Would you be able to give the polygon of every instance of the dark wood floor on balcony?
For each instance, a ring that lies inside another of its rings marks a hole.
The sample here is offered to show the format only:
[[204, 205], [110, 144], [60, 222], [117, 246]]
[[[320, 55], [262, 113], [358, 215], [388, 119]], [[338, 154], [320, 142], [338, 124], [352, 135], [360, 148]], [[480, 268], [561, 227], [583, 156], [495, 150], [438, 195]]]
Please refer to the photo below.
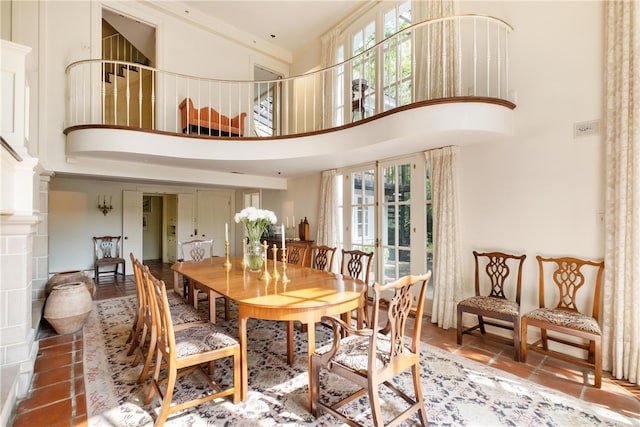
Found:
[[[529, 356], [526, 364], [514, 361], [510, 347], [487, 340], [465, 336], [462, 346], [456, 345], [456, 329], [442, 330], [425, 318], [422, 339], [430, 344], [468, 358], [563, 392], [588, 402], [604, 406], [630, 417], [640, 418], [640, 386], [613, 379], [608, 373], [604, 372], [602, 389], [582, 385], [582, 370], [574, 366], [533, 353]], [[68, 335], [56, 335], [52, 328], [44, 321], [39, 333], [40, 347], [35, 366], [35, 373], [28, 399], [18, 402], [13, 427], [30, 426], [85, 426], [87, 422], [86, 406], [82, 360], [83, 342], [82, 332]], [[120, 278], [114, 280], [104, 276], [97, 288], [95, 299], [99, 300], [135, 294], [135, 287], [132, 276], [127, 276], [124, 281]], [[173, 283], [173, 275], [168, 265], [157, 261], [146, 261], [155, 276], [163, 278], [170, 287]]]

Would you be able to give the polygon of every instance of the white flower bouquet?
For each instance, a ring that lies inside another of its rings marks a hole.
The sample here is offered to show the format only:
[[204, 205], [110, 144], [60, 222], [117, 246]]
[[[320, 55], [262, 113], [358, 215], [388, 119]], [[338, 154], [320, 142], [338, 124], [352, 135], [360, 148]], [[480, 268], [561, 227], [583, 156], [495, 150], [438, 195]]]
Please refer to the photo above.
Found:
[[273, 211], [258, 209], [254, 207], [247, 207], [235, 215], [234, 219], [236, 223], [242, 222], [245, 226], [247, 231], [247, 235], [250, 241], [258, 241], [259, 242], [262, 235], [270, 224], [276, 224], [277, 218]]

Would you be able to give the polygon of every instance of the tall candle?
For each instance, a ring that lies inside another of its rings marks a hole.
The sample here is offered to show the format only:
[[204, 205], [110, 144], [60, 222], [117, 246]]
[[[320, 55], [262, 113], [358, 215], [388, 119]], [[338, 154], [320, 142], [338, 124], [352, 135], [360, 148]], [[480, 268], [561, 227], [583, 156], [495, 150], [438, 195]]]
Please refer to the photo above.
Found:
[[[286, 217], [287, 229], [289, 228], [289, 219], [290, 218]], [[282, 225], [283, 227], [284, 229], [284, 224]]]
[[286, 248], [285, 247], [285, 231], [284, 224], [281, 224], [282, 242], [282, 249]]
[[225, 223], [225, 241], [228, 242], [229, 240], [228, 227], [228, 223]]

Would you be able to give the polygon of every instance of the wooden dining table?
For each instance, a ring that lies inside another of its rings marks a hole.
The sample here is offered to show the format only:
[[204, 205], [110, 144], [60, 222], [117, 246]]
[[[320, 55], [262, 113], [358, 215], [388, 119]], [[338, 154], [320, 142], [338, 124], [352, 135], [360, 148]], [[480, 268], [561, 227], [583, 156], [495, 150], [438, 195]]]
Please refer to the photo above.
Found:
[[311, 356], [315, 350], [315, 326], [323, 316], [340, 315], [355, 310], [362, 311], [363, 296], [366, 287], [363, 281], [338, 274], [295, 265], [286, 265], [286, 272], [289, 282], [282, 282], [283, 265], [280, 261], [275, 264], [275, 268], [281, 276], [278, 280], [274, 279], [274, 262], [269, 259], [267, 270], [271, 280], [265, 280], [259, 272], [250, 272], [242, 266], [242, 259], [238, 257], [230, 257], [231, 267], [225, 268], [225, 257], [216, 257], [197, 263], [189, 261], [177, 262], [171, 267], [174, 272], [174, 287], [177, 292], [183, 275], [210, 290], [210, 319], [215, 319], [215, 295], [219, 294], [234, 301], [238, 308], [238, 333], [241, 350], [241, 400], [246, 401], [248, 394], [247, 319], [252, 318], [281, 321], [287, 321], [287, 347], [289, 364], [293, 361], [293, 320], [307, 325], [307, 351], [309, 374], [309, 391], [311, 391], [312, 376], [310, 370]]

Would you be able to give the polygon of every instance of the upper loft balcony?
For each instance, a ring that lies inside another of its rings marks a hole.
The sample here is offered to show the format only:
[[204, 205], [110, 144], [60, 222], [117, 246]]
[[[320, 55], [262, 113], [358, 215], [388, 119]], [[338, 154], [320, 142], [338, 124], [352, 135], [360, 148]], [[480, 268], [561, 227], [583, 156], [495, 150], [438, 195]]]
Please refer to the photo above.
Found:
[[486, 16], [462, 15], [430, 20], [409, 26], [337, 65], [298, 76], [273, 80], [240, 81], [200, 78], [156, 69], [134, 61], [88, 60], [74, 62], [67, 67], [66, 154], [68, 158], [125, 159], [155, 164], [261, 175], [277, 174], [284, 177], [391, 157], [448, 145], [466, 145], [511, 135], [515, 104], [509, 82], [509, 38], [512, 28], [502, 20]]

